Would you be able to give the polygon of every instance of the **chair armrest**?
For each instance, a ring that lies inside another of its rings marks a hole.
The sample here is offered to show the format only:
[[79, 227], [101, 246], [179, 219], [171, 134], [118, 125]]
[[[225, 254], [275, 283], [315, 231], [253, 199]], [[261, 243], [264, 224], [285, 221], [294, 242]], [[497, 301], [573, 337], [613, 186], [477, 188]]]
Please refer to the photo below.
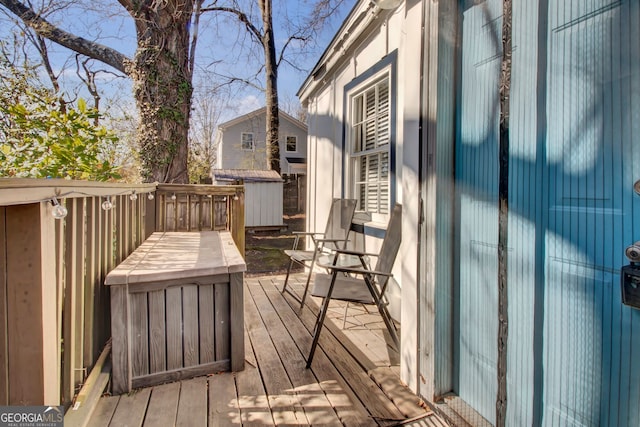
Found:
[[391, 273], [387, 273], [379, 271], [366, 269], [362, 268], [342, 266], [326, 265], [322, 266], [328, 268], [334, 272], [340, 272], [357, 274], [366, 275], [372, 275], [388, 277], [392, 277], [394, 275]]
[[322, 235], [326, 233], [317, 232], [296, 231], [295, 231], [290, 232], [294, 235]]
[[334, 251], [339, 254], [349, 255], [362, 256], [369, 256], [378, 257], [379, 254], [360, 251], [348, 249], [338, 249]]
[[[294, 241], [292, 246], [292, 250], [297, 250], [300, 238], [301, 237], [310, 236], [312, 240], [316, 240], [315, 236], [318, 235], [324, 235], [325, 233], [314, 232], [296, 231], [292, 231], [292, 235], [294, 235], [295, 236]], [[318, 245], [314, 243], [315, 247], [316, 246]]]
[[319, 242], [325, 243], [329, 243], [334, 242], [332, 243], [341, 242], [346, 242], [350, 240], [348, 239], [331, 239], [321, 238], [319, 239], [313, 239], [314, 241]]

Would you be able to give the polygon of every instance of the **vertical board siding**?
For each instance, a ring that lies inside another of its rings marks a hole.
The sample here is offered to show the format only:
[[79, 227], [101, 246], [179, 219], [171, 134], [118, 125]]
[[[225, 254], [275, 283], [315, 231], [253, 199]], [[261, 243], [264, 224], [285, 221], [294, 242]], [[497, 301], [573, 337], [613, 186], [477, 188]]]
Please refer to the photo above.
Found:
[[[453, 232], [456, 215], [455, 210], [454, 187], [450, 177], [453, 176], [455, 147], [453, 143], [437, 145], [437, 141], [455, 141], [455, 80], [449, 76], [455, 76], [455, 67], [457, 51], [456, 46], [450, 41], [455, 39], [457, 8], [452, 4], [445, 5], [441, 2], [438, 6], [439, 10], [439, 31], [442, 35], [438, 42], [437, 97], [436, 140], [431, 142], [430, 157], [435, 150], [435, 185], [437, 185], [435, 198], [436, 212], [435, 224], [436, 242], [431, 249], [435, 254], [435, 288], [436, 295], [435, 320], [435, 394], [440, 395], [451, 390], [454, 383], [454, 356], [453, 351], [455, 338], [453, 328], [456, 297], [453, 286], [451, 255], [455, 248]], [[425, 312], [430, 302], [423, 301], [421, 311]], [[426, 200], [424, 210], [430, 205], [430, 201]]]
[[230, 316], [230, 308], [232, 303], [230, 297], [229, 286], [224, 284], [215, 284], [214, 288], [215, 324], [215, 359], [220, 360], [229, 359], [231, 356], [231, 350], [230, 346], [231, 340], [231, 331], [226, 322], [229, 322]]
[[[231, 357], [231, 341], [230, 294], [228, 276], [221, 276], [219, 283], [201, 284], [170, 284], [162, 290], [155, 290], [159, 285], [154, 283], [148, 291], [143, 284], [130, 285], [114, 285], [110, 287], [118, 303], [128, 307], [129, 332], [120, 319], [114, 319], [114, 327], [119, 328], [114, 333], [114, 340], [118, 340], [118, 345], [114, 345], [114, 357], [118, 359], [117, 388], [114, 384], [114, 393], [130, 391], [127, 387], [186, 377], [191, 372], [202, 372], [203, 366], [208, 364], [210, 369], [221, 369], [229, 364]], [[121, 300], [128, 295], [128, 301]]]
[[171, 287], [166, 290], [166, 319], [167, 323], [166, 328], [167, 340], [167, 370], [172, 370], [177, 369], [183, 366], [183, 356], [182, 329], [181, 331], [183, 306], [182, 303], [182, 287]]
[[245, 184], [246, 192], [247, 208], [245, 214], [245, 226], [250, 227], [273, 226], [283, 226], [283, 186], [282, 182], [253, 182]]
[[459, 277], [460, 295], [458, 353], [459, 372], [459, 396], [492, 423], [495, 419], [495, 407], [497, 388], [497, 337], [498, 321], [497, 290], [498, 162], [498, 130], [499, 110], [498, 83], [501, 52], [501, 1], [493, 0], [463, 11], [463, 30], [462, 72], [463, 76], [459, 118], [461, 125], [457, 150], [456, 179], [458, 183], [459, 229]]
[[183, 339], [184, 367], [195, 366], [199, 364], [199, 312], [198, 285], [188, 285], [183, 287], [183, 299], [182, 303], [184, 307], [183, 322]]
[[149, 292], [149, 338], [150, 374], [167, 371], [166, 322], [165, 289], [157, 291]]
[[130, 333], [131, 347], [136, 350], [129, 353], [132, 355], [131, 368], [133, 377], [142, 376], [149, 374], [149, 343], [150, 339], [149, 328], [148, 295], [147, 293], [130, 294], [130, 321], [131, 329]]
[[200, 364], [210, 363], [215, 360], [215, 331], [214, 290], [214, 286], [201, 285], [198, 289], [199, 307], [200, 343]]
[[68, 212], [65, 222], [65, 249], [64, 264], [65, 268], [64, 281], [64, 303], [62, 315], [63, 321], [63, 332], [64, 348], [62, 361], [63, 371], [63, 377], [62, 400], [69, 403], [75, 394], [76, 386], [84, 381], [83, 368], [83, 338], [84, 314], [83, 310], [84, 302], [84, 239], [85, 235], [84, 228], [84, 199], [67, 199], [66, 204]]

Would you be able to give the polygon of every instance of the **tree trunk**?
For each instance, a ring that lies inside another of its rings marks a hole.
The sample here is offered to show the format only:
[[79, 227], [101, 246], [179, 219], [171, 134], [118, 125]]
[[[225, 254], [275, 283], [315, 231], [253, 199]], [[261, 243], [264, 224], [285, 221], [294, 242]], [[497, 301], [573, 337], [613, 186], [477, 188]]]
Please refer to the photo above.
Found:
[[192, 12], [192, 1], [157, 2], [149, 0], [141, 3], [135, 2], [127, 6], [136, 23], [138, 45], [131, 74], [134, 80], [134, 95], [140, 112], [140, 122], [138, 130], [138, 139], [143, 168], [143, 178], [147, 181], [154, 181], [172, 183], [188, 183], [188, 172], [187, 165], [189, 118], [192, 92], [191, 73], [189, 66], [189, 24]]
[[279, 105], [277, 84], [278, 72], [278, 68], [272, 20], [272, 0], [260, 0], [260, 5], [263, 21], [263, 27], [264, 33], [262, 37], [262, 42], [265, 52], [266, 96], [266, 138], [267, 162], [268, 168], [279, 173], [281, 172], [279, 141]]
[[45, 20], [27, 6], [16, 0], [0, 0], [3, 5], [42, 36], [74, 51], [107, 64], [133, 78], [135, 97], [139, 113], [140, 123], [137, 136], [143, 168], [143, 178], [147, 181], [188, 183], [187, 159], [189, 119], [192, 91], [192, 71], [189, 64], [190, 40], [189, 26], [194, 4], [191, 0], [168, 0], [160, 2], [153, 0], [119, 0], [135, 21], [137, 36], [137, 52], [133, 61], [113, 49], [63, 31]]

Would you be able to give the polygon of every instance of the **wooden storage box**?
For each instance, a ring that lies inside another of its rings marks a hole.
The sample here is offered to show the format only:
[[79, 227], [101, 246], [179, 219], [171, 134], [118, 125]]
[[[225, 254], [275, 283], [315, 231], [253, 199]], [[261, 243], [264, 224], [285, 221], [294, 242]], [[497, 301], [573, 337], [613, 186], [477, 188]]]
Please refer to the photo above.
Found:
[[112, 393], [119, 394], [138, 388], [225, 370], [237, 371], [244, 369], [243, 276], [246, 266], [229, 233], [225, 231], [207, 231], [203, 232], [158, 232], [153, 234], [135, 251], [108, 275], [105, 282], [111, 289], [112, 363]]

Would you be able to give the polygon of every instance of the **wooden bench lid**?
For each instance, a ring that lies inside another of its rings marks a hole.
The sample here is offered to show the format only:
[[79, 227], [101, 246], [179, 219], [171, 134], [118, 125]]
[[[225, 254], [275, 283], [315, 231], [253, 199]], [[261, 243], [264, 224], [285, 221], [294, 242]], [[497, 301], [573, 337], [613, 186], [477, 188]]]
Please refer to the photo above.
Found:
[[105, 281], [105, 285], [115, 285], [158, 282], [156, 281], [194, 278], [213, 275], [234, 273], [246, 271], [246, 264], [228, 231], [206, 231], [202, 232], [155, 232], [149, 238], [118, 266], [108, 274]]

